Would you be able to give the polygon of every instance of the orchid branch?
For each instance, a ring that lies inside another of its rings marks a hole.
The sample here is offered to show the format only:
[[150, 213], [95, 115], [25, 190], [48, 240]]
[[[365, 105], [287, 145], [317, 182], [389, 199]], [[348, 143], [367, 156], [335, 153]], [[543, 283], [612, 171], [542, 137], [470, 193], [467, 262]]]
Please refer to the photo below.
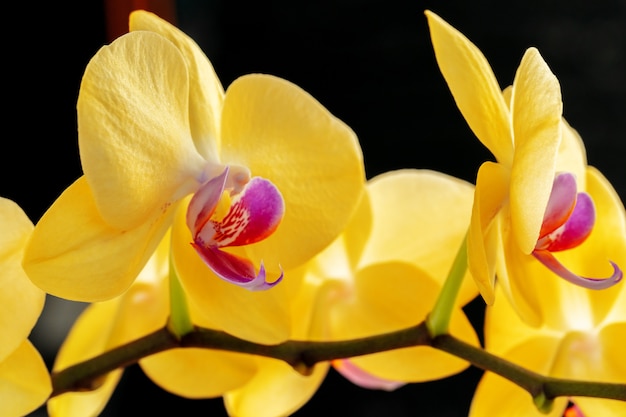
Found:
[[528, 370], [482, 349], [466, 343], [448, 334], [431, 337], [425, 321], [417, 325], [401, 330], [364, 338], [343, 341], [317, 342], [291, 340], [275, 345], [264, 345], [251, 342], [235, 337], [224, 332], [198, 327], [179, 338], [169, 330], [167, 326], [127, 344], [113, 349], [98, 356], [56, 372], [52, 373], [53, 390], [51, 397], [74, 391], [87, 391], [96, 389], [103, 376], [110, 371], [128, 366], [147, 356], [174, 348], [203, 348], [224, 350], [257, 355], [283, 360], [305, 376], [316, 363], [414, 346], [430, 346], [458, 357], [481, 369], [495, 373], [509, 380], [529, 392], [533, 398], [541, 398], [547, 401], [560, 396], [585, 396], [626, 401], [626, 384], [580, 381], [549, 377]]

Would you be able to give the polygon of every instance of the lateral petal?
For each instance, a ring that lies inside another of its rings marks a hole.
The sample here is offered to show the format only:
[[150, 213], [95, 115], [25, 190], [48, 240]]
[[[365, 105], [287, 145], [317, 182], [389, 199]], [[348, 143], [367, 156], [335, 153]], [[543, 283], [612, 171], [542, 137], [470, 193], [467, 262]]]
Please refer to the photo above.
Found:
[[95, 201], [104, 221], [119, 229], [129, 229], [158, 217], [165, 208], [196, 188], [203, 171], [205, 162], [195, 148], [189, 128], [189, 78], [186, 64], [179, 50], [168, 40], [153, 32], [139, 31], [126, 34], [99, 50], [87, 66], [82, 80], [77, 104], [80, 157], [85, 175], [94, 192]]
[[335, 117], [310, 95], [292, 83], [269, 75], [253, 74], [238, 78], [227, 88], [222, 117], [222, 163], [248, 166], [252, 175], [267, 178], [282, 194], [285, 204], [285, 215], [279, 228], [268, 239], [245, 248], [251, 258], [257, 261], [263, 260], [268, 267], [280, 264], [287, 270], [302, 263], [325, 247], [342, 231], [363, 193], [365, 180], [362, 152], [355, 134], [349, 127]]
[[83, 176], [66, 189], [42, 217], [35, 228], [24, 255], [23, 266], [32, 281], [43, 290], [53, 295], [70, 300], [90, 302], [106, 300], [121, 294], [130, 286], [144, 266], [168, 228], [174, 207], [168, 207], [153, 224], [143, 224], [132, 230], [116, 229], [106, 224], [101, 218], [92, 193]]
[[489, 305], [493, 304], [495, 295], [494, 290], [495, 283], [496, 257], [498, 252], [499, 238], [496, 232], [496, 225], [492, 227], [492, 223], [500, 211], [505, 209], [502, 205], [508, 193], [508, 174], [502, 165], [488, 161], [482, 164], [478, 171], [472, 211], [470, 228], [468, 234], [467, 248], [468, 258], [468, 269], [485, 301]]

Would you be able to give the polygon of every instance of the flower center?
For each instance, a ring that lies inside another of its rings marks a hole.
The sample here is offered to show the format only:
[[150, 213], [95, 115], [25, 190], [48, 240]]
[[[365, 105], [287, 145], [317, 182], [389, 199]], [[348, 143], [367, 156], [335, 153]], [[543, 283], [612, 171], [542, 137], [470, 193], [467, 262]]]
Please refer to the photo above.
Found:
[[555, 178], [543, 221], [539, 238], [532, 254], [539, 261], [562, 278], [577, 285], [592, 289], [602, 289], [610, 287], [622, 279], [622, 271], [615, 263], [610, 262], [614, 270], [613, 274], [607, 278], [587, 278], [575, 274], [565, 267], [551, 253], [577, 247], [588, 238], [592, 231], [595, 223], [595, 209], [593, 201], [589, 194], [582, 192], [577, 192], [575, 177], [570, 173], [558, 173]]
[[226, 167], [222, 173], [203, 184], [192, 198], [188, 207], [186, 220], [193, 237], [192, 245], [209, 268], [222, 279], [253, 290], [269, 289], [282, 279], [282, 273], [272, 284], [266, 281], [265, 271], [262, 261], [258, 273], [252, 261], [244, 257], [220, 250], [220, 248], [249, 245], [265, 239], [275, 232], [284, 215], [284, 201], [279, 191], [269, 180], [259, 177], [250, 178], [240, 172], [230, 175], [230, 167]]

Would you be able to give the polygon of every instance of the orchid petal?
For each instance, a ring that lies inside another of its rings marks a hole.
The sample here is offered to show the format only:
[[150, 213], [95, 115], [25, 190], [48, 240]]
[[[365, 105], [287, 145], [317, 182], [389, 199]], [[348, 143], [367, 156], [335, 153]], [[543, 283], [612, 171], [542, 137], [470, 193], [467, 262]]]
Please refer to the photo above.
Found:
[[[249, 245], [263, 240], [271, 235], [277, 228], [283, 217], [284, 211], [284, 201], [281, 194], [275, 186], [265, 178], [254, 177], [246, 185], [241, 193], [234, 197], [228, 212], [221, 220], [211, 221], [197, 233], [195, 239], [198, 244], [221, 247]], [[194, 203], [192, 198], [190, 206]]]
[[81, 83], [77, 106], [80, 155], [84, 173], [93, 191], [95, 201], [104, 221], [116, 228], [129, 229], [158, 218], [167, 207], [197, 188], [199, 179], [206, 168], [206, 162], [196, 150], [189, 129], [189, 84], [187, 67], [181, 53], [170, 41], [155, 33], [137, 30], [122, 36], [109, 45], [100, 49], [88, 64]]
[[227, 89], [222, 116], [222, 142], [221, 159], [226, 163], [247, 166], [254, 175], [268, 179], [284, 195], [285, 215], [279, 228], [267, 239], [245, 248], [248, 257], [256, 262], [263, 259], [266, 265], [282, 265], [287, 270], [304, 262], [327, 246], [342, 231], [364, 192], [365, 176], [361, 150], [356, 136], [350, 128], [335, 117], [316, 100], [297, 86], [285, 80], [268, 75], [252, 74], [238, 78]]
[[[442, 285], [456, 254], [456, 250], [465, 238], [470, 221], [474, 187], [469, 183], [439, 172], [424, 170], [404, 169], [388, 172], [374, 177], [368, 183], [368, 194], [370, 195], [373, 219], [371, 232], [362, 255], [361, 265], [394, 260], [402, 260], [418, 265], [431, 276], [441, 280]], [[461, 306], [477, 296], [476, 285], [469, 279], [465, 281], [458, 299]], [[428, 239], [416, 239], [415, 236], [428, 236]]]
[[475, 190], [473, 206], [467, 244], [468, 256], [468, 268], [485, 302], [490, 305], [494, 302], [495, 292], [494, 294], [496, 261], [498, 239], [492, 226], [492, 222], [503, 208], [501, 203], [506, 197], [508, 190], [508, 174], [501, 164], [486, 162], [481, 165], [478, 172]]
[[[187, 398], [197, 399], [218, 397], [231, 390], [241, 386], [254, 376], [256, 369], [255, 360], [248, 355], [225, 351], [190, 348], [173, 349], [145, 357], [139, 363], [142, 369], [154, 383], [171, 393]], [[208, 375], [219, 375], [219, 377], [212, 377]]]
[[223, 102], [224, 91], [212, 65], [209, 60], [197, 44], [187, 35], [171, 24], [152, 13], [142, 10], [131, 11], [129, 25], [131, 31], [149, 31], [157, 33], [173, 43], [179, 49], [185, 62], [189, 77], [189, 123], [192, 137], [197, 150], [204, 158], [210, 161], [216, 161], [220, 143], [219, 127]]
[[[353, 279], [355, 293], [344, 297], [326, 300], [330, 304], [318, 306], [321, 311], [328, 310], [332, 340], [365, 337], [409, 327], [417, 321], [425, 319], [435, 301], [441, 285], [426, 273], [412, 264], [397, 261], [369, 265], [357, 271]], [[414, 382], [432, 380], [456, 374], [467, 368], [469, 363], [426, 346], [419, 346], [351, 358], [352, 362], [364, 371], [378, 377], [393, 381]], [[478, 338], [471, 324], [460, 308], [454, 311], [450, 326], [451, 333], [470, 344], [478, 346]]]
[[[49, 373], [45, 363], [37, 349], [27, 340], [22, 340], [21, 344], [9, 355], [0, 361], [0, 416], [25, 416], [45, 403], [52, 390], [52, 386]], [[3, 342], [7, 339], [2, 338]]]
[[134, 229], [128, 230], [114, 228], [104, 222], [96, 205], [91, 190], [83, 176], [65, 190], [40, 219], [30, 239], [24, 255], [23, 266], [32, 281], [43, 290], [53, 295], [70, 300], [91, 302], [106, 300], [121, 294], [131, 285], [154, 251], [169, 226], [175, 207], [168, 207], [162, 215], [151, 224], [145, 223]]
[[470, 127], [478, 139], [489, 149], [499, 162], [507, 166], [512, 165], [513, 151], [513, 139], [509, 120], [510, 116], [499, 85], [488, 62], [480, 50], [462, 34], [434, 13], [427, 10], [425, 13], [427, 18], [436, 59], [440, 69], [446, 81], [458, 107]]
[[552, 232], [564, 224], [570, 216], [576, 204], [577, 189], [575, 177], [569, 173], [561, 173], [556, 176], [553, 183], [552, 189], [545, 212], [541, 229], [539, 236], [540, 239], [546, 235]]
[[[527, 391], [507, 379], [490, 372], [486, 372], [477, 386], [470, 408], [469, 417], [479, 417], [500, 415], [511, 416], [532, 416], [561, 417], [568, 401], [566, 397], [555, 398], [553, 410], [546, 415], [539, 411]], [[521, 364], [527, 369], [542, 374], [548, 374], [553, 353], [559, 341], [555, 338], [542, 337], [520, 343], [517, 347], [505, 353], [507, 360]]]
[[316, 364], [313, 368], [311, 375], [305, 376], [300, 374], [284, 362], [274, 359], [257, 357], [258, 372], [248, 383], [238, 389], [230, 391], [224, 395], [224, 404], [229, 415], [240, 417], [267, 417], [292, 415], [308, 401], [318, 389], [327, 373], [329, 366], [328, 362]]
[[406, 383], [384, 379], [371, 374], [358, 367], [349, 358], [332, 361], [333, 367], [343, 376], [354, 384], [363, 388], [372, 389], [377, 389], [387, 391], [393, 391], [402, 386], [406, 385]]
[[[89, 305], [81, 314], [73, 325], [67, 337], [64, 341], [55, 359], [53, 370], [58, 371], [107, 351], [111, 347], [109, 343], [109, 337], [114, 326], [112, 317], [116, 317], [116, 313], [119, 303], [119, 298], [107, 302]], [[51, 398], [48, 402], [48, 413], [53, 417], [80, 417], [86, 415], [97, 415], [101, 413], [109, 400], [123, 373], [122, 368], [108, 373], [98, 380], [98, 384], [93, 390], [86, 392], [71, 392]]]
[[604, 278], [588, 278], [577, 275], [570, 271], [557, 260], [552, 253], [546, 250], [536, 250], [531, 254], [538, 260], [549, 269], [560, 277], [574, 284], [590, 289], [599, 290], [608, 288], [618, 283], [624, 275], [618, 265], [611, 261], [609, 261], [613, 268], [613, 273], [611, 276]]
[[574, 209], [567, 221], [550, 235], [546, 236], [551, 242], [545, 247], [540, 248], [553, 252], [569, 249], [576, 247], [583, 243], [591, 233], [595, 222], [595, 208], [592, 198], [586, 193], [578, 193]]
[[266, 272], [262, 262], [257, 275], [254, 265], [248, 260], [239, 256], [223, 251], [215, 247], [207, 246], [201, 247], [194, 243], [191, 244], [196, 250], [202, 259], [211, 269], [217, 276], [231, 283], [250, 290], [257, 291], [270, 289], [281, 281], [283, 277], [283, 273], [275, 280], [271, 283], [266, 281]]
[[529, 255], [534, 248], [538, 238], [555, 176], [555, 165], [561, 138], [562, 103], [559, 83], [535, 48], [529, 48], [524, 55], [516, 74], [513, 86], [511, 110], [515, 143], [515, 154], [511, 170], [510, 197], [511, 223], [514, 238], [522, 252]]
[[[21, 265], [24, 250], [33, 230], [33, 224], [21, 208], [14, 202], [8, 199], [0, 198], [0, 260], [0, 331], [0, 362], [20, 345], [27, 338], [41, 314], [44, 306], [45, 294], [41, 289], [36, 287], [26, 274]], [[19, 315], [14, 313], [19, 311]]]

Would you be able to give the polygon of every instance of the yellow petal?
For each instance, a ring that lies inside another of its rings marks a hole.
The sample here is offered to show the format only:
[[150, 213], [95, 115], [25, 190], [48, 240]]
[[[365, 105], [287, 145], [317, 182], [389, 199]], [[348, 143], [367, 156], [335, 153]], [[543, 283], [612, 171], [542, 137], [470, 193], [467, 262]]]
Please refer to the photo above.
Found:
[[307, 93], [292, 83], [269, 75], [253, 74], [236, 79], [228, 88], [224, 104], [222, 127], [222, 163], [247, 166], [253, 175], [269, 179], [281, 192], [285, 201], [285, 215], [277, 231], [266, 240], [247, 247], [250, 257], [263, 260], [268, 269], [280, 264], [285, 269], [289, 269], [305, 261], [325, 247], [341, 232], [360, 199], [364, 189], [365, 179], [361, 149], [355, 134], [349, 127], [329, 113], [322, 105]]
[[550, 375], [555, 377], [581, 380], [618, 383], [626, 383], [626, 375], [624, 371], [626, 367], [626, 361], [619, 351], [626, 340], [626, 322], [620, 322], [601, 328], [598, 333], [596, 328], [589, 332], [577, 331], [568, 332], [561, 340], [552, 367]]
[[541, 335], [550, 333], [549, 329], [533, 327], [523, 322], [510, 301], [503, 297], [502, 291], [497, 291], [498, 298], [494, 304], [487, 307], [485, 314], [484, 334], [485, 340], [485, 346], [488, 351], [501, 356], [505, 354], [516, 346]]
[[281, 361], [261, 357], [257, 358], [259, 370], [253, 379], [241, 388], [227, 393], [224, 397], [224, 402], [229, 415], [240, 417], [270, 417], [291, 415], [306, 403], [313, 395], [321, 384], [328, 371], [329, 363], [320, 363], [315, 366], [311, 375], [304, 376], [296, 372], [293, 368]]
[[0, 320], [0, 361], [16, 349], [27, 338], [40, 315], [44, 306], [45, 294], [30, 281], [21, 266], [23, 252], [27, 242], [33, 230], [33, 225], [21, 208], [11, 200], [0, 197], [0, 259]]
[[[354, 279], [355, 292], [345, 297], [342, 302], [332, 307], [331, 315], [332, 337], [334, 341], [369, 336], [402, 329], [416, 324], [425, 319], [435, 303], [441, 285], [423, 271], [410, 264], [399, 262], [387, 262], [371, 265], [358, 271]], [[418, 347], [364, 356], [350, 359], [358, 366], [368, 372], [385, 379], [412, 382], [441, 378], [460, 372], [468, 366], [467, 362], [427, 347]], [[476, 346], [478, 345], [478, 338], [470, 323], [459, 309], [453, 316], [451, 331], [458, 337]]]
[[194, 399], [219, 397], [228, 391], [239, 387], [246, 383], [256, 373], [256, 364], [250, 355], [246, 355], [223, 351], [200, 349], [187, 348], [169, 350], [145, 358], [140, 361], [141, 368], [151, 380], [162, 388], [176, 395]]
[[567, 399], [563, 397], [559, 397], [555, 401], [552, 411], [546, 414], [539, 411], [533, 402], [531, 397], [528, 392], [511, 382], [497, 375], [488, 372], [480, 381], [474, 395], [470, 409], [469, 417], [490, 417], [498, 415], [504, 415], [508, 417], [561, 417], [567, 405]]
[[202, 173], [204, 161], [195, 148], [189, 128], [189, 83], [187, 67], [181, 53], [170, 41], [152, 32], [140, 31], [126, 34], [98, 51], [88, 64], [82, 80], [77, 104], [79, 144], [82, 165], [103, 219], [114, 227], [128, 229], [157, 218], [168, 205], [195, 189], [197, 176]]
[[136, 10], [130, 14], [130, 31], [142, 30], [155, 32], [163, 36], [173, 43], [180, 50], [187, 65], [189, 76], [189, 121], [192, 137], [198, 151], [206, 160], [217, 160], [219, 145], [219, 129], [224, 92], [223, 88], [210, 62], [197, 44], [189, 37], [177, 28], [154, 14], [143, 10]]
[[[176, 270], [191, 303], [195, 304], [195, 308], [209, 320], [215, 329], [222, 330], [241, 338], [259, 343], [273, 344], [289, 339], [291, 322], [289, 311], [289, 301], [288, 292], [280, 284], [268, 291], [251, 291], [223, 280], [214, 274], [198, 255], [191, 245], [192, 237], [185, 221], [186, 200], [178, 212], [172, 231], [172, 248]], [[284, 280], [291, 279], [287, 273]]]
[[[498, 282], [506, 295], [506, 299], [501, 299], [503, 303], [511, 303], [513, 307], [522, 320], [531, 326], [540, 326], [543, 322], [560, 329], [563, 325], [563, 317], [560, 304], [554, 302], [554, 298], [560, 294], [564, 284], [572, 288], [572, 285], [556, 275], [533, 257], [522, 253], [510, 231], [503, 227], [503, 252], [499, 254], [497, 265]], [[585, 305], [589, 304], [585, 295]]]
[[[98, 355], [112, 347], [110, 338], [113, 332], [116, 314], [122, 299], [118, 298], [110, 301], [90, 305], [81, 313], [68, 334], [56, 357], [53, 369], [58, 371], [67, 367]], [[104, 409], [122, 374], [122, 370], [117, 370], [107, 374], [99, 381], [100, 385], [95, 390], [87, 392], [71, 392], [52, 398], [48, 403], [48, 410], [51, 416], [58, 417], [81, 417], [87, 415], [97, 415]]]
[[[427, 346], [420, 346], [416, 347], [400, 349], [352, 358], [351, 361], [372, 375], [389, 380], [407, 382], [420, 382], [436, 380], [457, 374], [468, 368], [469, 363], [454, 356]], [[453, 312], [450, 324], [450, 333], [459, 338], [475, 346], [479, 346], [478, 338], [469, 321], [460, 308]]]
[[496, 260], [499, 242], [496, 227], [492, 223], [502, 208], [508, 193], [508, 173], [502, 165], [490, 162], [486, 162], [481, 165], [478, 172], [467, 244], [468, 256], [468, 268], [482, 296], [487, 304], [493, 304], [495, 296], [494, 292]]
[[41, 218], [34, 231], [24, 256], [24, 268], [33, 282], [45, 291], [62, 298], [79, 301], [101, 301], [117, 296], [127, 289], [139, 273], [156, 247], [168, 226], [173, 212], [172, 207], [165, 210], [161, 217], [151, 224], [146, 223], [135, 229], [127, 230], [116, 229], [104, 223], [95, 205], [91, 190], [82, 176], [62, 194]]
[[480, 50], [463, 35], [434, 13], [430, 11], [426, 11], [434, 51], [439, 66], [459, 109], [470, 127], [479, 140], [490, 150], [497, 160], [507, 166], [511, 165], [513, 154], [513, 142], [507, 106], [504, 100], [498, 83], [488, 62]]
[[[470, 417], [489, 417], [497, 415], [520, 417], [534, 416], [538, 417], [545, 416], [557, 417], [561, 416], [567, 404], [567, 399], [563, 397], [556, 398], [552, 412], [545, 414], [538, 411], [527, 391], [511, 382], [497, 375], [487, 372], [480, 381], [471, 404]], [[501, 352], [507, 359], [532, 371], [545, 375], [549, 374], [550, 366], [554, 359], [554, 355], [560, 342], [558, 336], [553, 335], [549, 336], [538, 335], [537, 337], [522, 341], [506, 352]], [[501, 400], [506, 397], [506, 401]]]
[[[474, 187], [469, 183], [435, 171], [406, 169], [384, 173], [368, 181], [368, 191], [371, 200], [373, 221], [372, 230], [363, 254], [361, 265], [394, 260], [410, 262], [418, 266], [442, 284], [450, 270], [452, 263], [469, 227], [474, 191]], [[458, 299], [461, 306], [477, 296], [476, 286], [469, 278], [465, 281]]]
[[45, 403], [52, 390], [52, 387], [49, 374], [45, 364], [38, 351], [28, 340], [24, 340], [14, 351], [0, 362], [0, 415], [7, 417], [17, 417], [26, 415]]
[[529, 255], [535, 247], [554, 180], [556, 159], [561, 139], [561, 125], [562, 103], [559, 83], [535, 48], [529, 48], [524, 55], [516, 74], [513, 87], [511, 109], [515, 142], [515, 152], [511, 175], [511, 222], [515, 238], [522, 252]]

